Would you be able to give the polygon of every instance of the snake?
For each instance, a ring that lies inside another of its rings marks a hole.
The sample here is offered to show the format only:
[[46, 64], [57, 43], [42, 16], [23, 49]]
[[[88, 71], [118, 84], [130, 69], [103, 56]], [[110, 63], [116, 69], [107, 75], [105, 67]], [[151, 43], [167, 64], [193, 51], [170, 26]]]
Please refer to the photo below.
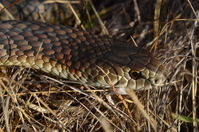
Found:
[[27, 21], [11, 20], [7, 20], [5, 21], [0, 21], [0, 66], [19, 66], [43, 72], [56, 77], [86, 84], [97, 87], [101, 87], [108, 88], [113, 87], [124, 90], [128, 88], [135, 90], [146, 90], [156, 88], [162, 84], [165, 81], [164, 68], [160, 61], [144, 48], [134, 46], [125, 40], [118, 39], [115, 37], [111, 37], [108, 35], [97, 35], [92, 32], [85, 31], [68, 26], [48, 24], [47, 23]]
[[[60, 1], [60, 4], [57, 0], [57, 2], [42, 0], [17, 0], [19, 1], [13, 0], [0, 0], [0, 5], [1, 3], [3, 7], [0, 6], [1, 11], [0, 12], [0, 20], [14, 20], [33, 21], [46, 22], [56, 24], [67, 24], [71, 24], [74, 19], [72, 12], [69, 7], [67, 3], [64, 3]], [[79, 8], [76, 3], [74, 7], [74, 9]], [[1, 8], [5, 7], [4, 8], [4, 9]]]

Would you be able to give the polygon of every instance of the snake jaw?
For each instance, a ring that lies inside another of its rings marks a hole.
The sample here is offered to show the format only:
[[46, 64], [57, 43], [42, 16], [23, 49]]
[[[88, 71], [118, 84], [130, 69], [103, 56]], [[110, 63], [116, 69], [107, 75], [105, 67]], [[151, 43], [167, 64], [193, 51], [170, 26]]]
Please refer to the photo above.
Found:
[[[136, 90], [145, 90], [156, 89], [164, 85], [164, 83], [166, 79], [164, 75], [160, 72], [148, 71], [150, 70], [146, 69], [141, 72], [142, 73], [142, 77], [136, 80], [132, 78], [133, 79], [128, 80], [128, 85], [125, 87], [118, 87], [116, 84], [117, 91], [115, 91], [119, 94], [126, 95], [128, 94], [127, 89]], [[150, 74], [146, 75], [148, 74], [143, 74], [148, 72]], [[147, 76], [150, 75], [154, 74], [153, 75], [155, 76], [149, 76], [151, 77]]]

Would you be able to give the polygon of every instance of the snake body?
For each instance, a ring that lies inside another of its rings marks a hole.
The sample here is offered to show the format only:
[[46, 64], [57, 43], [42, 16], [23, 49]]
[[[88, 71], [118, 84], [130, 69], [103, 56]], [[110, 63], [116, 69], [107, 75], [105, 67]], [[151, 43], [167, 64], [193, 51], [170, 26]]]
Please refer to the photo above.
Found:
[[61, 2], [62, 3], [43, 0], [22, 0], [18, 1], [14, 0], [0, 0], [0, 4], [2, 4], [5, 8], [6, 9], [2, 9], [0, 6], [1, 11], [0, 14], [0, 20], [11, 20], [15, 19], [16, 20], [31, 21], [35, 21], [53, 23], [59, 24], [64, 23], [73, 20], [72, 12], [71, 11], [68, 5], [68, 4]]
[[0, 66], [22, 66], [38, 70], [63, 78], [88, 84], [99, 87], [107, 87], [114, 86], [117, 88], [129, 88], [137, 90], [150, 89], [159, 84], [161, 84], [164, 79], [161, 63], [148, 52], [144, 49], [136, 47], [118, 39], [107, 36], [96, 35], [92, 33], [79, 30], [67, 26], [57, 25], [52, 25], [44, 23], [26, 22], [13, 20], [11, 21], [0, 21]]

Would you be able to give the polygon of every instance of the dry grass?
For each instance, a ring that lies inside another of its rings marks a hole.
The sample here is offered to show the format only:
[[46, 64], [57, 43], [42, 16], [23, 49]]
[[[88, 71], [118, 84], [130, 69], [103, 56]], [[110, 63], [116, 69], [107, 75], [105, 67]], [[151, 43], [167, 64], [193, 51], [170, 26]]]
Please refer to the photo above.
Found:
[[[29, 69], [15, 68], [2, 69], [2, 74], [0, 78], [0, 131], [83, 131], [101, 131], [112, 132], [123, 131], [127, 132], [138, 131], [197, 131], [199, 123], [199, 98], [198, 81], [199, 43], [198, 10], [199, 4], [197, 0], [193, 1], [185, 0], [172, 0], [164, 1], [160, 0], [154, 1], [148, 0], [144, 1], [126, 0], [120, 3], [115, 2], [88, 0], [77, 1], [70, 2], [62, 0], [56, 1], [60, 4], [55, 5], [51, 5], [54, 1], [46, 1], [40, 5], [37, 13], [41, 17], [35, 17], [26, 18], [13, 13], [15, 4], [21, 4], [20, 0], [14, 4], [8, 5], [2, 4], [6, 7], [5, 18], [1, 14], [1, 19], [10, 19], [9, 16], [19, 19], [28, 19], [53, 23], [64, 24], [82, 28], [84, 30], [90, 30], [116, 36], [119, 38], [127, 39], [132, 43], [131, 36], [138, 46], [146, 47], [152, 51], [162, 62], [166, 68], [165, 72], [167, 76], [167, 80], [163, 86], [155, 90], [141, 91], [129, 91], [129, 96], [125, 96], [117, 95], [108, 89], [96, 89], [83, 84], [78, 84], [69, 81], [52, 78]], [[44, 6], [52, 6], [50, 11]], [[27, 4], [29, 6], [34, 4]], [[67, 12], [67, 15], [63, 14]]]

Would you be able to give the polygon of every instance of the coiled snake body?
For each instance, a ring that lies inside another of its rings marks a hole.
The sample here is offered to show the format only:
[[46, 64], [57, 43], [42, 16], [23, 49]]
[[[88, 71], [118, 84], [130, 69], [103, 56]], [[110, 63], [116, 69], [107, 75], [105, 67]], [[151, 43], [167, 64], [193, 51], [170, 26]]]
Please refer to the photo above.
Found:
[[22, 66], [46, 72], [59, 77], [90, 84], [94, 86], [105, 87], [115, 86], [117, 88], [129, 88], [137, 90], [149, 89], [159, 84], [161, 84], [164, 79], [164, 75], [162, 73], [162, 67], [158, 60], [155, 59], [150, 53], [143, 49], [135, 47], [127, 43], [127, 42], [105, 36], [95, 35], [91, 33], [78, 30], [70, 27], [58, 25], [51, 25], [43, 23], [25, 22], [13, 20], [15, 21], [4, 21], [0, 22], [0, 66]]

